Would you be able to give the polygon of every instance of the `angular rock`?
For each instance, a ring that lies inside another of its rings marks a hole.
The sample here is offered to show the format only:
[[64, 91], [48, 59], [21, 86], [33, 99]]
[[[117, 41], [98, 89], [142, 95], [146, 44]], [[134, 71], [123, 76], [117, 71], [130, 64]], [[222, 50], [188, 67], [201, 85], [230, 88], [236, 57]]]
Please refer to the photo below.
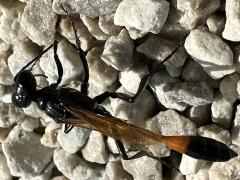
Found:
[[199, 63], [208, 74], [210, 76], [214, 79], [218, 79], [224, 77], [225, 75], [233, 73], [235, 70], [235, 66], [233, 66], [233, 53], [229, 46], [217, 36], [206, 31], [200, 30], [201, 29], [197, 29], [192, 31], [191, 31], [190, 35], [186, 38], [185, 45], [186, 50], [194, 59], [197, 63]]
[[0, 179], [5, 180], [11, 180], [12, 178], [12, 174], [11, 176], [10, 170], [7, 164], [7, 161], [4, 155], [4, 153], [3, 155], [0, 151]]
[[211, 107], [212, 115], [212, 121], [221, 127], [225, 128], [226, 129], [230, 128], [231, 124], [232, 115], [233, 111], [233, 104], [224, 99], [222, 95], [218, 92], [215, 96], [214, 100]]
[[186, 175], [195, 174], [207, 164], [207, 161], [196, 159], [195, 159], [183, 154], [182, 157], [181, 162], [179, 168], [180, 172], [184, 175]]
[[221, 128], [214, 124], [209, 125], [201, 126], [202, 127], [198, 128], [197, 133], [201, 136], [202, 136], [214, 139], [223, 143], [228, 144], [230, 143], [230, 134], [228, 130], [223, 130], [225, 129]]
[[81, 17], [81, 19], [85, 25], [88, 29], [88, 30], [97, 40], [104, 41], [110, 36], [106, 34], [100, 29], [100, 28], [98, 24], [98, 20], [97, 18], [93, 18], [83, 15], [79, 17]]
[[175, 100], [170, 97], [169, 96], [166, 91], [169, 90], [173, 89], [172, 88], [171, 84], [174, 83], [176, 83], [180, 81], [179, 79], [170, 77], [165, 71], [162, 71], [155, 73], [153, 77], [151, 78], [150, 85], [157, 98], [158, 102], [159, 102], [167, 108], [175, 109], [181, 111], [185, 110], [187, 106], [187, 104], [180, 102], [175, 101]]
[[133, 52], [134, 48], [134, 43], [132, 39], [129, 36], [128, 32], [124, 29], [123, 28], [117, 37], [112, 36], [106, 40], [103, 53], [101, 59], [107, 64], [118, 70], [123, 71], [130, 67]]
[[[186, 176], [186, 180], [199, 180], [201, 179], [206, 180], [210, 180], [209, 177], [209, 170], [210, 166], [208, 165], [205, 166], [205, 167], [201, 169], [195, 174], [191, 174]], [[212, 180], [214, 180], [213, 178]]]
[[231, 133], [232, 137], [232, 143], [236, 145], [240, 146], [240, 105], [238, 105], [236, 111], [234, 122], [232, 130], [232, 135]]
[[219, 35], [223, 32], [225, 23], [226, 20], [224, 16], [218, 15], [214, 15], [210, 16], [207, 20], [207, 24], [208, 28], [211, 33]]
[[143, 157], [137, 159], [131, 160], [122, 160], [122, 164], [124, 169], [133, 176], [135, 180], [139, 180], [143, 179], [148, 180], [157, 180], [162, 179], [162, 166], [161, 162], [151, 158], [147, 156], [143, 156]]
[[[79, 38], [80, 44], [81, 49], [84, 51], [88, 50], [93, 46], [94, 38], [89, 32], [87, 28], [84, 24], [79, 17], [72, 16], [72, 20], [76, 29], [77, 37]], [[61, 18], [60, 17], [59, 28], [58, 30], [61, 35], [65, 37], [72, 43], [76, 45], [76, 40], [75, 38], [73, 29], [71, 24], [68, 18], [67, 17], [65, 18]]]
[[72, 179], [79, 179], [80, 176], [81, 178], [82, 179], [94, 179], [99, 180], [103, 178], [104, 174], [104, 169], [102, 166], [95, 164], [91, 164], [78, 156], [75, 154], [70, 154], [61, 149], [56, 149], [54, 152], [54, 158], [53, 156], [54, 162], [60, 172], [64, 174], [67, 178]]
[[0, 15], [1, 13], [0, 22], [1, 22], [0, 27], [0, 38], [7, 43], [12, 44], [18, 43], [20, 41], [24, 40], [26, 37], [21, 28], [20, 27], [20, 22], [21, 18], [24, 8], [25, 4], [20, 2], [16, 0], [11, 0], [9, 1], [1, 1], [0, 4]]
[[59, 143], [64, 150], [69, 153], [75, 153], [83, 147], [87, 141], [90, 133], [90, 130], [82, 128], [76, 127], [75, 127], [67, 134], [64, 133], [63, 128], [58, 134], [57, 139]]
[[19, 123], [24, 120], [25, 116], [25, 115], [22, 110], [23, 109], [18, 108], [11, 104], [7, 104], [0, 102], [0, 127], [4, 127], [5, 128], [10, 127], [17, 123]]
[[149, 32], [142, 31], [137, 29], [133, 27], [126, 27], [126, 29], [127, 29], [130, 36], [133, 40], [135, 40], [144, 36]]
[[30, 117], [25, 117], [24, 121], [21, 123], [21, 127], [26, 131], [31, 132], [35, 129], [39, 127], [40, 123], [39, 125], [39, 119]]
[[229, 75], [223, 78], [220, 84], [220, 88], [219, 89], [222, 94], [224, 98], [225, 99], [231, 103], [233, 103], [240, 97], [237, 91], [237, 86], [238, 82], [240, 79], [240, 75], [239, 75], [236, 73]]
[[29, 37], [32, 41], [41, 46], [46, 45], [53, 43], [55, 36], [55, 27], [57, 20], [57, 15], [53, 12], [51, 4], [51, 0], [40, 1], [36, 0], [32, 0], [27, 3], [27, 4], [22, 15], [20, 23], [22, 31]]
[[100, 16], [99, 18], [98, 25], [101, 30], [105, 33], [112, 36], [117, 36], [120, 32], [122, 28], [120, 26], [116, 26], [114, 23], [114, 17], [115, 13], [113, 13], [111, 14], [103, 16]]
[[117, 9], [117, 7], [121, 1], [122, 0], [77, 0], [70, 0], [72, 1], [66, 0], [54, 0], [52, 6], [54, 11], [59, 14], [64, 14], [65, 16], [65, 12], [60, 8], [60, 3], [62, 3], [69, 13], [76, 13], [83, 14], [87, 16], [93, 17], [97, 17], [103, 15], [111, 14], [113, 12]]
[[[57, 53], [62, 65], [63, 69], [63, 74], [62, 81], [59, 86], [66, 84], [67, 84], [72, 80], [79, 76], [83, 71], [83, 66], [80, 58], [76, 50], [71, 45], [71, 44], [66, 41], [61, 41], [58, 45]], [[49, 51], [41, 57], [40, 62], [41, 69], [42, 69], [47, 77], [49, 84], [56, 83], [58, 76], [58, 72], [56, 63], [54, 59], [54, 56], [53, 49]]]
[[53, 154], [53, 150], [49, 148], [45, 147], [40, 144], [40, 136], [35, 133], [32, 133], [24, 131], [20, 126], [15, 126], [3, 143], [2, 146], [4, 154], [5, 155], [12, 175], [17, 176], [28, 176], [26, 175], [34, 176], [39, 175], [50, 162]]
[[170, 110], [160, 112], [150, 120], [147, 123], [147, 128], [153, 131], [167, 136], [167, 135], [171, 136], [172, 135], [195, 135], [196, 133], [196, 128], [195, 124], [191, 122], [191, 120], [182, 116], [175, 111], [168, 109]]
[[168, 2], [164, 0], [159, 1], [149, 0], [123, 0], [119, 5], [116, 11], [114, 19], [114, 22], [116, 25], [136, 28], [138, 30], [146, 32], [151, 32], [157, 35], [160, 31], [167, 18], [169, 9], [169, 2]]
[[166, 64], [166, 69], [170, 76], [173, 77], [177, 77], [181, 76], [182, 68], [178, 68], [173, 66], [167, 66]]
[[102, 48], [96, 47], [95, 47], [89, 51], [86, 57], [89, 67], [89, 77], [90, 75], [89, 82], [89, 92], [91, 97], [94, 97], [104, 92], [108, 89], [111, 89], [117, 79], [117, 73], [118, 73], [115, 69], [110, 66], [109, 66], [104, 62], [101, 60]]
[[[4, 143], [3, 142], [8, 135], [11, 130], [11, 128], [0, 128], [0, 143]], [[0, 149], [1, 151], [1, 147]]]
[[224, 38], [231, 41], [240, 41], [240, 16], [239, 18], [240, 12], [240, 7], [239, 0], [228, 0], [230, 1], [226, 1], [226, 9], [225, 7], [226, 15], [226, 21], [224, 30], [222, 34], [223, 38]]
[[0, 59], [0, 83], [4, 85], [12, 85], [13, 83], [13, 77], [11, 73], [7, 64], [6, 60], [2, 59]]
[[202, 23], [207, 17], [218, 9], [220, 8], [220, 0], [204, 1], [195, 0], [189, 1], [181, 0], [177, 0], [177, 7], [180, 11], [184, 12], [184, 14], [181, 19], [180, 22], [183, 26], [189, 29], [193, 29], [196, 26]]
[[108, 160], [108, 153], [105, 145], [104, 138], [102, 134], [96, 131], [92, 131], [89, 137], [89, 139], [87, 143], [82, 150], [82, 154], [85, 159], [90, 162], [93, 162], [101, 164], [105, 164]]
[[196, 106], [190, 107], [190, 109], [188, 111], [188, 116], [190, 120], [191, 118], [191, 121], [195, 123], [197, 127], [201, 126], [208, 123], [209, 117], [210, 119], [211, 105], [204, 105], [202, 106]]
[[107, 163], [105, 172], [109, 179], [114, 180], [118, 180], [122, 179], [126, 180], [131, 179], [131, 177], [123, 168], [120, 161], [112, 161], [114, 162], [109, 162]]

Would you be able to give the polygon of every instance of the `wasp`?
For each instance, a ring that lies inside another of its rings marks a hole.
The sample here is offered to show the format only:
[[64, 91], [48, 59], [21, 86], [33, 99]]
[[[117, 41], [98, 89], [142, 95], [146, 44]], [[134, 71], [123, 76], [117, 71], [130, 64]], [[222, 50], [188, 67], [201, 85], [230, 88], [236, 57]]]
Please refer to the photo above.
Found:
[[[65, 123], [64, 132], [69, 133], [75, 125], [77, 126], [98, 131], [107, 136], [114, 138], [119, 151], [123, 159], [130, 159], [126, 153], [122, 140], [132, 143], [139, 144], [152, 144], [161, 142], [170, 148], [180, 153], [186, 154], [194, 158], [207, 160], [208, 161], [226, 161], [238, 155], [226, 145], [213, 139], [197, 136], [164, 136], [153, 132], [136, 125], [128, 123], [111, 115], [101, 104], [108, 98], [118, 98], [128, 102], [133, 103], [137, 97], [141, 94], [146, 87], [152, 75], [162, 67], [164, 62], [171, 58], [178, 48], [182, 45], [183, 41], [160, 63], [158, 65], [151, 69], [150, 73], [142, 78], [137, 93], [133, 96], [121, 93], [107, 91], [93, 98], [88, 97], [88, 90], [89, 70], [84, 51], [80, 47], [80, 43], [77, 37], [76, 29], [72, 20], [66, 9], [61, 5], [62, 10], [65, 12], [72, 26], [74, 33], [77, 52], [82, 62], [85, 74], [81, 87], [81, 91], [70, 88], [59, 87], [63, 74], [63, 68], [58, 56], [57, 51], [58, 42], [56, 41], [35, 58], [22, 68], [16, 75], [14, 79], [12, 98], [12, 103], [18, 107], [25, 108], [29, 106], [32, 101], [37, 103], [38, 107], [58, 123]], [[31, 71], [33, 67], [42, 55], [52, 48], [54, 51], [54, 59], [57, 66], [58, 74], [57, 82], [37, 90], [37, 85], [35, 77]], [[29, 69], [26, 69], [30, 66], [33, 66]]]

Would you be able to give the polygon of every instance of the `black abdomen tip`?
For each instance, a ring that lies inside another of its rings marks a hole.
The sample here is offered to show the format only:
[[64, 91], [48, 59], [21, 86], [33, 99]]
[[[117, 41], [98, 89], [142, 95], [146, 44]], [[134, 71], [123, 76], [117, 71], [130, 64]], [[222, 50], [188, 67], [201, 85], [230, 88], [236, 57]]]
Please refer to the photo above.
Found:
[[185, 154], [197, 159], [201, 159], [214, 162], [222, 162], [227, 161], [237, 156], [238, 154], [232, 150], [226, 145], [220, 142], [213, 139], [208, 138], [204, 137], [196, 136], [192, 136], [191, 135], [190, 140], [188, 147], [188, 150]]

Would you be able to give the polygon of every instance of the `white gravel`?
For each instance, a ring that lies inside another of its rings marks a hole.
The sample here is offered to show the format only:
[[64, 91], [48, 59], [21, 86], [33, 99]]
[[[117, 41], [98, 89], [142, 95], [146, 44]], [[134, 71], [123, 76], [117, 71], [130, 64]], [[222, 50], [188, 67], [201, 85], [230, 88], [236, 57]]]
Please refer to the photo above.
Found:
[[[89, 67], [89, 96], [94, 97], [106, 91], [115, 91], [132, 95], [137, 92], [141, 78], [150, 72], [150, 64], [156, 65], [167, 57], [179, 43], [182, 37], [186, 34], [186, 41], [152, 78], [149, 82], [149, 86], [136, 100], [134, 104], [128, 103], [118, 99], [109, 99], [102, 105], [114, 116], [144, 127], [152, 131], [166, 135], [198, 135], [215, 139], [226, 144], [240, 154], [240, 108], [239, 104], [240, 94], [240, 15], [240, 0], [221, 1], [217, 0], [206, 1], [202, 0], [63, 0], [9, 0], [0, 2], [0, 180], [10, 180], [17, 177], [21, 180], [67, 180], [86, 180], [90, 179], [103, 180], [152, 180], [186, 178], [187, 180], [200, 179], [212, 180], [219, 179], [240, 179], [240, 161], [239, 156], [227, 162], [213, 163], [194, 159], [185, 155], [174, 153], [162, 143], [146, 146], [135, 144], [123, 143], [129, 156], [133, 155], [142, 150], [148, 150], [156, 158], [145, 156], [132, 160], [122, 160], [113, 139], [104, 136], [98, 132], [75, 127], [69, 134], [64, 134], [62, 124], [57, 124], [33, 103], [27, 108], [21, 109], [14, 106], [11, 102], [12, 84], [15, 76], [20, 69], [51, 44], [55, 39], [59, 41], [57, 53], [63, 66], [63, 76], [61, 85], [80, 90], [84, 74], [82, 64], [75, 47], [75, 38], [71, 24], [59, 6], [61, 2], [71, 15], [82, 48], [86, 53], [86, 57]], [[33, 68], [33, 74], [45, 75], [49, 78], [41, 76], [36, 77], [38, 89], [49, 85], [57, 81], [57, 71], [54, 59], [53, 50], [49, 50]], [[168, 161], [162, 161], [160, 157], [167, 157]]]

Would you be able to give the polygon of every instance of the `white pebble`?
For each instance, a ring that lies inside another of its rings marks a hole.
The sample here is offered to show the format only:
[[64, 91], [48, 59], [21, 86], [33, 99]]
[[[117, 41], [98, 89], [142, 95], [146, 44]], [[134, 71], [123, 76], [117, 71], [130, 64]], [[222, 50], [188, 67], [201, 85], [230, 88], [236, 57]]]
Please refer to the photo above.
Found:
[[129, 36], [128, 32], [124, 29], [123, 28], [117, 37], [113, 36], [109, 37], [105, 43], [104, 49], [103, 53], [101, 57], [104, 62], [109, 65], [118, 70], [123, 71], [130, 67], [133, 52], [134, 48], [134, 43], [132, 39]]
[[120, 161], [115, 161], [111, 162], [108, 162], [106, 166], [106, 171], [105, 169], [106, 174], [110, 180], [121, 180], [119, 179], [126, 180], [131, 178], [131, 177], [123, 168]]
[[220, 8], [220, 0], [213, 0], [209, 1], [195, 0], [188, 1], [182, 0], [177, 0], [177, 8], [184, 13], [180, 20], [181, 25], [189, 29], [192, 29], [206, 19], [206, 17], [207, 17], [215, 11]]
[[[58, 45], [57, 53], [62, 65], [63, 69], [63, 74], [62, 81], [60, 85], [68, 84], [71, 80], [75, 79], [83, 72], [83, 68], [81, 60], [76, 50], [71, 45], [71, 44], [66, 41], [61, 41]], [[58, 76], [58, 72], [56, 63], [54, 59], [54, 53], [52, 48], [51, 50], [41, 57], [40, 61], [40, 65], [45, 74], [48, 78], [47, 79], [49, 83], [49, 84], [56, 83]]]
[[237, 88], [237, 84], [240, 79], [240, 75], [239, 75], [236, 73], [235, 73], [224, 77], [221, 82], [220, 85], [219, 89], [222, 94], [224, 98], [225, 99], [231, 103], [234, 103], [240, 96], [238, 95]]
[[191, 31], [190, 35], [187, 37], [185, 43], [185, 47], [188, 53], [193, 57], [196, 62], [200, 64], [207, 73], [214, 79], [218, 79], [224, 77], [225, 75], [233, 73], [235, 70], [235, 66], [233, 66], [233, 53], [229, 46], [219, 37], [206, 31], [200, 30], [201, 29], [197, 29], [192, 31]]
[[65, 14], [61, 8], [60, 7], [60, 3], [62, 3], [67, 10], [71, 13], [76, 13], [83, 14], [90, 17], [98, 17], [98, 16], [110, 14], [115, 11], [121, 0], [80, 0], [76, 1], [76, 0], [71, 1], [67, 0], [54, 0], [52, 6], [54, 11], [59, 14]]
[[57, 21], [57, 15], [53, 12], [51, 4], [51, 0], [37, 1], [39, 0], [31, 0], [26, 6], [22, 15], [20, 23], [22, 31], [27, 35], [29, 39], [41, 46], [44, 45], [50, 44], [54, 41], [55, 35], [55, 25]]
[[26, 131], [31, 132], [35, 129], [39, 127], [39, 119], [30, 117], [25, 117], [24, 121], [21, 123], [21, 127]]
[[64, 133], [63, 128], [62, 129], [59, 133], [57, 137], [57, 139], [59, 143], [64, 150], [69, 153], [75, 153], [83, 147], [87, 141], [90, 133], [90, 130], [78, 127], [75, 127], [67, 134]]
[[113, 13], [108, 15], [102, 16], [100, 16], [99, 19], [98, 23], [99, 27], [103, 32], [109, 35], [116, 36], [118, 35], [121, 30], [121, 27], [120, 26], [116, 26], [114, 23], [114, 16], [115, 14]]
[[215, 94], [215, 98], [214, 99], [211, 107], [212, 115], [212, 121], [221, 127], [228, 129], [231, 125], [231, 121], [233, 110], [233, 104], [224, 99], [222, 95], [219, 92]]
[[48, 164], [51, 160], [53, 153], [53, 149], [48, 148], [40, 144], [40, 136], [35, 133], [27, 132], [23, 130], [20, 126], [15, 126], [3, 143], [2, 146], [4, 154], [5, 155], [12, 175], [17, 176], [35, 176], [40, 174]]
[[61, 149], [56, 149], [54, 152], [53, 160], [59, 171], [64, 174], [67, 178], [72, 179], [79, 179], [80, 176], [82, 180], [83, 179], [92, 179], [99, 180], [103, 178], [104, 174], [104, 168], [101, 166], [95, 164], [94, 166], [88, 162], [87, 162], [82, 158], [81, 158], [75, 154], [70, 154]]
[[114, 19], [114, 23], [117, 25], [136, 28], [138, 30], [146, 32], [151, 32], [157, 35], [160, 31], [167, 18], [169, 9], [169, 2], [168, 2], [164, 0], [159, 1], [147, 0], [123, 0], [119, 5], [116, 11]]
[[85, 159], [90, 162], [93, 162], [101, 164], [105, 164], [108, 160], [108, 154], [104, 140], [104, 138], [102, 134], [96, 131], [92, 131], [89, 137], [89, 139], [87, 143], [82, 150], [82, 154]]
[[0, 179], [5, 180], [11, 180], [12, 178], [12, 174], [11, 176], [10, 170], [7, 164], [7, 161], [4, 155], [4, 153], [3, 155], [0, 151]]
[[146, 180], [157, 180], [162, 179], [162, 166], [161, 162], [151, 158], [147, 156], [143, 156], [143, 157], [137, 159], [131, 160], [122, 160], [123, 168], [133, 176], [135, 180], [141, 180], [145, 179]]
[[207, 161], [195, 159], [183, 154], [182, 157], [181, 162], [179, 168], [180, 172], [184, 175], [195, 174], [202, 168], [206, 165]]
[[227, 1], [226, 2], [226, 6], [225, 11], [226, 9], [226, 21], [224, 30], [222, 34], [223, 37], [228, 40], [233, 41], [240, 41], [240, 16], [239, 18], [240, 10], [240, 5], [239, 0], [229, 0]]
[[0, 22], [1, 22], [0, 27], [0, 38], [7, 43], [12, 44], [18, 43], [26, 38], [26, 37], [21, 28], [20, 27], [20, 22], [21, 18], [25, 5], [25, 4], [18, 1], [14, 1], [14, 6], [12, 1], [1, 1], [0, 4], [0, 15], [1, 13]]
[[195, 135], [196, 133], [196, 128], [195, 124], [191, 122], [191, 120], [182, 116], [175, 111], [170, 109], [169, 110], [160, 112], [150, 120], [147, 123], [147, 128], [151, 130], [159, 133], [165, 135], [170, 135], [168, 136], [175, 135]]

